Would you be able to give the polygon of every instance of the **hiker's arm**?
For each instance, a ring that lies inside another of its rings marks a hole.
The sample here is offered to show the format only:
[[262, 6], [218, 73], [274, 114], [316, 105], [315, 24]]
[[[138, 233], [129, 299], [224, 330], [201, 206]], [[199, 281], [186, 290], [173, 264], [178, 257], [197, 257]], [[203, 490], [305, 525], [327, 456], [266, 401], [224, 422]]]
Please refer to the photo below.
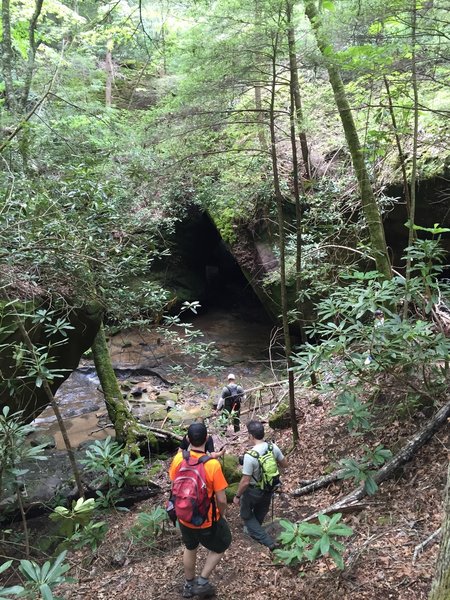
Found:
[[279, 461], [277, 461], [279, 466], [284, 469], [285, 468], [288, 466], [288, 462], [286, 458], [284, 456], [283, 459]]
[[213, 458], [217, 459], [221, 457], [225, 454], [226, 449], [224, 445], [221, 450], [216, 452], [217, 451], [209, 452], [209, 455]]
[[241, 479], [235, 496], [233, 499], [233, 503], [235, 504], [239, 504], [239, 502], [241, 495], [245, 492], [248, 487], [250, 483], [251, 477], [250, 475], [243, 475]]
[[225, 491], [226, 490], [223, 490], [215, 492], [215, 494], [217, 505], [221, 515], [224, 517], [226, 515], [227, 507], [227, 503]]

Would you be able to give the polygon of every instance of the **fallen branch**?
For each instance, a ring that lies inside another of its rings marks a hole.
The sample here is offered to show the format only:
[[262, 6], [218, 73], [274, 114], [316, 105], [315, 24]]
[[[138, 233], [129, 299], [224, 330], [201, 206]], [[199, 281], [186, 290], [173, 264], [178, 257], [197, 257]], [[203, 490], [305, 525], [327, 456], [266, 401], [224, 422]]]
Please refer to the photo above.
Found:
[[266, 384], [261, 384], [252, 388], [250, 388], [246, 390], [244, 390], [244, 393], [247, 394], [256, 391], [262, 390], [266, 388], [281, 386], [288, 383], [288, 380], [281, 380], [283, 381], [278, 381]]
[[[388, 462], [380, 469], [374, 477], [374, 481], [379, 484], [387, 479], [401, 466], [409, 461], [414, 455], [433, 435], [447, 420], [450, 416], [450, 402], [448, 402], [431, 418], [423, 429], [407, 442], [403, 448]], [[308, 521], [314, 519], [320, 514], [337, 512], [341, 511], [345, 508], [349, 508], [367, 495], [364, 485], [342, 498], [332, 505], [311, 515], [303, 520]]]
[[412, 564], [414, 565], [415, 564], [418, 557], [428, 545], [438, 537], [441, 534], [442, 526], [435, 531], [421, 543], [416, 546], [413, 555]]
[[[267, 406], [273, 403], [273, 401], [269, 401], [259, 404], [257, 408], [259, 409], [265, 406]], [[253, 411], [255, 407], [251, 407], [240, 412], [241, 415], [243, 415]]]
[[164, 437], [168, 437], [180, 442], [182, 441], [183, 437], [168, 430], [158, 428], [141, 424], [139, 424], [139, 427], [142, 427], [154, 433], [159, 437], [163, 436]]
[[314, 480], [309, 480], [305, 482], [303, 486], [291, 492], [291, 496], [300, 496], [305, 495], [327, 486], [336, 481], [342, 479], [343, 474], [346, 473], [346, 469], [341, 469], [328, 475], [323, 476], [318, 478]]

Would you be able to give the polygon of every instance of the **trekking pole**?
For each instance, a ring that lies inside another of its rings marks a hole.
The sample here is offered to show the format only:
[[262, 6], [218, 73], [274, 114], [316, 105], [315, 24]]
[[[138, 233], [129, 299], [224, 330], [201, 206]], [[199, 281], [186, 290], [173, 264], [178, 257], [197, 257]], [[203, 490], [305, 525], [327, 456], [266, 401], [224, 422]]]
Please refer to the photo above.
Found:
[[272, 524], [274, 521], [274, 502], [275, 492], [272, 493], [271, 508], [271, 518]]

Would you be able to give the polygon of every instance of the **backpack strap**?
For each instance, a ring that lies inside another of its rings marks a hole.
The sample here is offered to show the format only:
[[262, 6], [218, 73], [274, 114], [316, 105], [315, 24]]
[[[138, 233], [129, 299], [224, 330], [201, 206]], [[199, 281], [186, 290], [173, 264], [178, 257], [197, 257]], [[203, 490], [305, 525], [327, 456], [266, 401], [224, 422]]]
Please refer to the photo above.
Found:
[[[203, 464], [210, 460], [212, 457], [206, 454], [206, 453], [197, 458], [197, 463], [193, 463], [195, 467], [195, 464]], [[182, 454], [184, 460], [189, 463], [189, 459], [191, 458], [191, 452], [188, 450], [184, 450], [183, 449]]]
[[[259, 464], [259, 459], [261, 455], [255, 450], [253, 449], [245, 451], [245, 454], [248, 454], [254, 458], [258, 460], [258, 466]], [[259, 487], [261, 482], [262, 481], [258, 481], [254, 475], [252, 473], [252, 478], [256, 483]], [[260, 468], [261, 469], [262, 469], [261, 465]]]

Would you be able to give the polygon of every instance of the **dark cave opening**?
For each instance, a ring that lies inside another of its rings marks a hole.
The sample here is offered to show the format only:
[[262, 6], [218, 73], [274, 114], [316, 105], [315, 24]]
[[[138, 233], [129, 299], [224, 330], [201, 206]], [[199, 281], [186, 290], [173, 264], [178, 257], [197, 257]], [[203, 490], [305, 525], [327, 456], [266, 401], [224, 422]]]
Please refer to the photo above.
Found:
[[196, 288], [199, 292], [198, 299], [204, 311], [214, 308], [218, 308], [231, 311], [244, 317], [250, 317], [255, 321], [267, 321], [271, 320], [244, 274], [214, 225], [208, 214], [193, 207], [188, 211], [188, 216], [176, 226], [175, 247], [172, 252], [179, 266], [190, 274], [191, 280], [196, 282]]

